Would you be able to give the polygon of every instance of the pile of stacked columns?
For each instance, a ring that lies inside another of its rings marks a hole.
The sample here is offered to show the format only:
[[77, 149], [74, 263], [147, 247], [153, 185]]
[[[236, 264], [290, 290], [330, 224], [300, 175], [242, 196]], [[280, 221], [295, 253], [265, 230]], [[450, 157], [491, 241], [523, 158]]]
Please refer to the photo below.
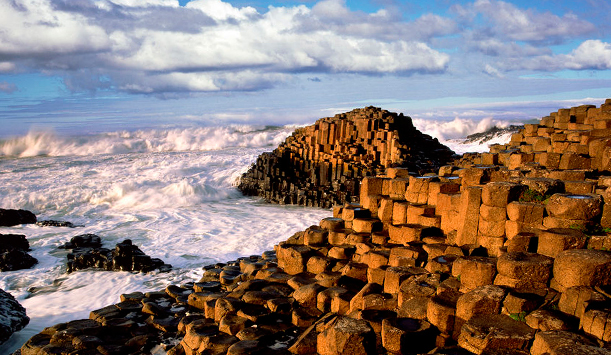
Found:
[[453, 152], [435, 139], [416, 130], [412, 124], [411, 118], [374, 107], [368, 107], [318, 120], [314, 125], [296, 130], [292, 135], [273, 152], [262, 154], [254, 165], [241, 178], [238, 188], [246, 195], [260, 196], [273, 203], [290, 204], [325, 207], [329, 208], [338, 203], [358, 201], [360, 179], [366, 176], [371, 176], [383, 171], [387, 167], [404, 166], [415, 172], [430, 172], [449, 162], [453, 157]]
[[492, 146], [489, 153], [478, 155], [469, 155], [471, 163], [507, 166], [510, 170], [521, 169], [576, 170], [611, 170], [611, 99], [609, 99], [599, 107], [587, 105], [564, 109], [553, 112], [548, 116], [542, 118], [538, 124], [526, 124], [523, 130], [512, 135], [511, 140], [508, 144]]
[[[506, 148], [492, 147], [491, 153], [465, 156], [454, 165], [441, 166], [434, 174], [415, 174], [408, 168], [386, 166], [383, 175], [365, 177], [360, 183], [358, 202], [337, 204], [332, 216], [278, 244], [273, 251], [207, 267], [200, 282], [170, 286], [158, 293], [124, 295], [119, 303], [91, 313], [99, 328], [83, 331], [69, 323], [47, 329], [24, 345], [21, 354], [38, 354], [41, 349], [67, 348], [105, 354], [163, 351], [170, 355], [223, 354], [487, 354], [546, 355], [611, 354], [611, 251], [610, 171], [596, 165], [598, 153], [548, 152], [527, 153], [530, 142], [513, 140]], [[580, 124], [571, 112], [589, 117], [592, 110], [600, 115], [588, 122], [599, 127], [607, 103], [600, 108], [579, 108], [567, 110], [569, 120], [554, 128], [558, 113], [552, 115], [552, 128], [567, 131], [571, 123]], [[606, 139], [596, 129], [582, 130], [578, 145], [595, 145]], [[576, 156], [591, 163], [588, 167], [570, 165]], [[521, 165], [511, 165], [529, 154], [534, 159]], [[559, 166], [544, 165], [556, 153]]]

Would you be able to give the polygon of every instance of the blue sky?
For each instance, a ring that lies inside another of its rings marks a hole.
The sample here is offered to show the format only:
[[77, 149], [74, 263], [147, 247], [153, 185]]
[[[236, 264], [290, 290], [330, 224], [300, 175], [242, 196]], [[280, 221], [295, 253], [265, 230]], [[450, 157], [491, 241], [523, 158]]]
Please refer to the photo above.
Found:
[[95, 131], [154, 127], [181, 124], [265, 123], [269, 124], [304, 123], [358, 107], [373, 105], [404, 113], [418, 120], [477, 122], [486, 119], [506, 122], [540, 117], [556, 109], [584, 103], [598, 104], [611, 95], [611, 4], [604, 0], [566, 1], [562, 0], [516, 1], [481, 0], [465, 1], [432, 0], [426, 1], [364, 0], [283, 1], [245, 0], [224, 2], [220, 0], [0, 0], [0, 136], [23, 134], [33, 128], [52, 128], [61, 131]]

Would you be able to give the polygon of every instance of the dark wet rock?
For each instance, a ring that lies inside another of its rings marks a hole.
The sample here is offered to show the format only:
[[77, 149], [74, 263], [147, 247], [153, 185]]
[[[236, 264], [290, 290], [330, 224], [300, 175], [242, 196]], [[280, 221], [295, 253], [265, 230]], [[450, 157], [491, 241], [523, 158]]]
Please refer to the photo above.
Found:
[[44, 221], [40, 221], [36, 222], [36, 225], [43, 227], [49, 227], [47, 226], [54, 227], [64, 227], [73, 228], [78, 227], [72, 223], [67, 221], [49, 220], [42, 220]]
[[27, 240], [25, 235], [7, 234], [0, 234], [0, 252], [16, 249], [27, 251], [31, 248]]
[[0, 289], [0, 344], [4, 343], [13, 333], [22, 329], [29, 323], [29, 318], [26, 314], [25, 308], [19, 304], [15, 298], [10, 294]]
[[[100, 247], [101, 242], [97, 236], [89, 234], [88, 235], [78, 236], [74, 238], [63, 247], [74, 245], [84, 245], [81, 247], [74, 247], [71, 253], [67, 255], [67, 272], [91, 268], [99, 268], [111, 271], [122, 271], [149, 272], [157, 269], [161, 271], [170, 271], [171, 265], [165, 263], [160, 259], [156, 258], [152, 258], [143, 252], [128, 239], [115, 245], [117, 246], [112, 250]], [[74, 240], [78, 237], [84, 237], [80, 239]]]
[[29, 249], [29, 243], [24, 235], [6, 234], [0, 234], [0, 271], [11, 271], [30, 268], [38, 262], [34, 257], [30, 256], [27, 252]]
[[0, 253], [0, 271], [11, 271], [31, 268], [34, 265], [38, 262], [37, 259], [31, 256], [26, 252], [22, 250], [16, 249]]
[[4, 209], [0, 209], [0, 226], [8, 227], [13, 226], [24, 224], [31, 224], [36, 223], [37, 219], [35, 215], [31, 212], [26, 210]]
[[59, 247], [65, 249], [86, 248], [101, 248], [102, 244], [100, 237], [94, 234], [84, 234], [82, 235], [78, 235], [74, 237], [68, 242], [67, 242], [62, 246]]

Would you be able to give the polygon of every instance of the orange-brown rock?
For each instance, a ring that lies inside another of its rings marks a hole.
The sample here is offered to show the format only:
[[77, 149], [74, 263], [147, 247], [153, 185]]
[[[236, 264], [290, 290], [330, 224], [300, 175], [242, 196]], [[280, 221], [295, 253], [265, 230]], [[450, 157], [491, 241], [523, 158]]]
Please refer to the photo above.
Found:
[[583, 232], [579, 231], [578, 229], [564, 228], [553, 228], [539, 232], [538, 245], [537, 253], [554, 258], [562, 251], [570, 249], [580, 249], [585, 247], [587, 239]]
[[497, 265], [498, 274], [493, 284], [497, 285], [508, 286], [514, 288], [526, 289], [531, 288], [545, 288], [550, 278], [553, 264], [553, 259], [545, 256], [531, 253], [515, 252], [504, 254], [498, 258]]
[[523, 323], [504, 315], [488, 315], [479, 315], [469, 319], [462, 328], [458, 340], [458, 344], [463, 348], [477, 354], [487, 354], [513, 349], [527, 349], [536, 332], [531, 328]]
[[592, 194], [583, 195], [563, 194], [555, 194], [550, 197], [546, 206], [547, 213], [552, 217], [557, 218], [573, 220], [590, 220], [598, 216], [602, 211], [602, 199], [600, 195]]
[[604, 251], [585, 249], [574, 249], [564, 251], [558, 254], [554, 262], [553, 270], [554, 280], [563, 290], [570, 287], [577, 286], [588, 286], [607, 285], [611, 284], [611, 253]]
[[344, 316], [337, 316], [323, 326], [317, 337], [317, 354], [326, 355], [355, 354], [366, 354], [371, 355], [376, 354], [376, 336], [370, 325], [365, 320], [359, 320]]

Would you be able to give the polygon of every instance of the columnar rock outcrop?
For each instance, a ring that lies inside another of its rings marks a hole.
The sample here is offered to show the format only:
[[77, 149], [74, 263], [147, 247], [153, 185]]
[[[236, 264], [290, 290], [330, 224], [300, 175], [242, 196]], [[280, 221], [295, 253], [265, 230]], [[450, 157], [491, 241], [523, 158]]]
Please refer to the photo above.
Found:
[[[273, 251], [206, 268], [200, 281], [179, 286], [171, 285], [159, 292], [123, 295], [119, 303], [92, 312], [85, 331], [70, 323], [48, 328], [22, 346], [21, 355], [57, 350], [99, 353], [147, 353], [160, 348], [171, 354], [328, 354], [503, 354], [558, 355], [581, 354], [611, 355], [611, 229], [604, 228], [610, 203], [605, 196], [611, 192], [609, 169], [569, 165], [551, 167], [530, 161], [519, 164], [522, 152], [508, 152], [466, 156], [456, 165], [442, 166], [435, 175], [404, 177], [405, 169], [387, 166], [383, 175], [365, 177], [361, 180], [359, 202], [335, 205], [332, 216], [278, 244]], [[595, 129], [580, 131], [582, 137], [591, 137]], [[578, 155], [591, 163], [597, 154]], [[574, 157], [568, 153], [557, 153], [560, 160]], [[120, 334], [118, 341], [111, 335]]]
[[326, 207], [339, 203], [352, 202], [358, 199], [360, 179], [366, 176], [376, 175], [389, 167], [402, 167], [413, 173], [422, 173], [434, 171], [452, 159], [454, 153], [435, 139], [416, 130], [412, 124], [411, 118], [374, 107], [368, 107], [318, 120], [314, 125], [299, 129], [273, 152], [262, 154], [254, 165], [242, 177], [238, 187], [244, 194], [260, 196], [271, 202]]

